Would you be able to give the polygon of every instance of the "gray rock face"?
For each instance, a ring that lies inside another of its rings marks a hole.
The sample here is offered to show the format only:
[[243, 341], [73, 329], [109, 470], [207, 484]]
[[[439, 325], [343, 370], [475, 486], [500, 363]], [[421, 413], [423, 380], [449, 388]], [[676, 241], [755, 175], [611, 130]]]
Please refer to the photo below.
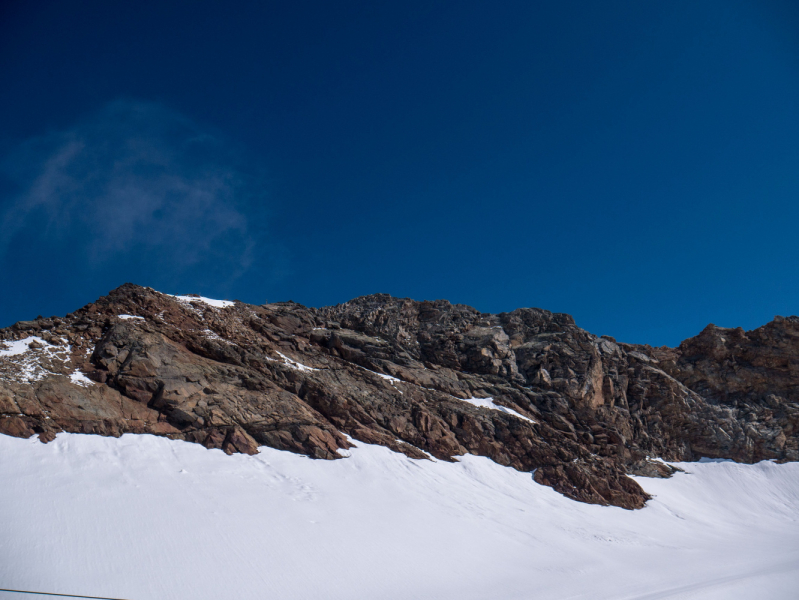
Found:
[[6, 351], [0, 345], [0, 433], [51, 440], [58, 431], [102, 434], [149, 433], [196, 442], [228, 452], [255, 453], [261, 444], [332, 460], [354, 440], [383, 445], [416, 459], [454, 460], [467, 452], [488, 457], [500, 464], [534, 473], [535, 480], [579, 501], [640, 509], [649, 497], [627, 474], [666, 477], [674, 470], [650, 457], [685, 461], [707, 456], [750, 462], [764, 459], [799, 460], [799, 317], [781, 318], [752, 332], [711, 327], [674, 349], [621, 344], [608, 337], [598, 338], [576, 326], [571, 316], [530, 308], [494, 315], [444, 301], [420, 302], [377, 294], [319, 310], [292, 303], [214, 306], [197, 299], [184, 300], [129, 284], [66, 317], [21, 322], [0, 332]]

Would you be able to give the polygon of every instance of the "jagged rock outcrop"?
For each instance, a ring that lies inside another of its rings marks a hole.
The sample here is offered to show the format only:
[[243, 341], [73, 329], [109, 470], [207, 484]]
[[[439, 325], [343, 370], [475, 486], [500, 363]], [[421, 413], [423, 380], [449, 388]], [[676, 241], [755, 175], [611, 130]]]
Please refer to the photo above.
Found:
[[63, 318], [37, 318], [0, 331], [0, 433], [51, 440], [59, 430], [117, 436], [127, 432], [163, 435], [233, 452], [255, 453], [260, 444], [324, 459], [336, 459], [352, 440], [381, 444], [416, 459], [454, 460], [465, 452], [486, 456], [498, 463], [534, 473], [535, 480], [579, 501], [641, 508], [649, 496], [628, 474], [668, 477], [673, 469], [651, 457], [674, 461], [710, 456], [750, 462], [766, 459], [799, 460], [799, 317], [780, 318], [752, 332], [711, 326], [675, 349], [623, 344], [604, 336], [599, 338], [577, 327], [571, 316], [530, 308], [494, 315], [444, 301], [420, 302], [377, 294], [319, 310], [289, 302], [257, 306], [166, 295], [128, 283], [95, 302]]

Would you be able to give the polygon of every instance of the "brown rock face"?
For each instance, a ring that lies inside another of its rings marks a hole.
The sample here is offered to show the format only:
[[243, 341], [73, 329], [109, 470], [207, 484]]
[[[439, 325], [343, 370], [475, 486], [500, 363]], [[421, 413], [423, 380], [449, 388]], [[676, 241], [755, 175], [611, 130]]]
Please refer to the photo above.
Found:
[[[195, 442], [230, 453], [255, 453], [260, 444], [324, 459], [340, 458], [338, 450], [350, 447], [347, 437], [388, 447], [413, 458], [451, 460], [467, 452], [488, 457], [499, 464], [534, 473], [534, 480], [578, 501], [640, 509], [649, 497], [627, 474], [666, 477], [673, 469], [648, 457], [689, 461], [706, 455], [750, 462], [768, 458], [799, 461], [799, 317], [781, 318], [752, 332], [712, 327], [674, 349], [621, 344], [608, 337], [598, 338], [577, 327], [570, 316], [532, 308], [494, 315], [444, 301], [420, 302], [374, 294], [338, 306], [314, 309], [291, 303], [213, 306], [197, 298], [180, 299], [129, 284], [66, 317], [20, 322], [0, 334], [0, 433], [49, 441], [59, 431], [112, 435], [148, 433]], [[502, 410], [474, 405], [472, 398], [490, 398]]]

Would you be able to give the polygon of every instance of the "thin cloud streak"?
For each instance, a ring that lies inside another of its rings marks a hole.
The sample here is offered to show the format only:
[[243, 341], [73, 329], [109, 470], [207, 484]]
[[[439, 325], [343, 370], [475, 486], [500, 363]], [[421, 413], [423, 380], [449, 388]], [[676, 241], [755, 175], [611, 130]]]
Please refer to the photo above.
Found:
[[89, 269], [103, 269], [116, 262], [151, 261], [161, 274], [207, 265], [224, 273], [228, 280], [239, 277], [251, 267], [256, 244], [245, 211], [247, 187], [223, 144], [180, 114], [154, 103], [117, 101], [70, 129], [27, 141], [4, 165], [8, 176], [22, 191], [0, 213], [0, 255], [6, 255], [16, 239], [35, 240], [68, 250]]

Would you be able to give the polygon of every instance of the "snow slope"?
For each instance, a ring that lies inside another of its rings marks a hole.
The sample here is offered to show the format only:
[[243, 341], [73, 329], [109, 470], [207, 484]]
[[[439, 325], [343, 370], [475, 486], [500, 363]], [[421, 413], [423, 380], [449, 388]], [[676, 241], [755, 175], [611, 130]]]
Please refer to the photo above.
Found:
[[[459, 464], [414, 460], [380, 447], [361, 444], [344, 460], [320, 461], [263, 447], [257, 456], [225, 456], [221, 451], [157, 437], [126, 435], [119, 439], [61, 433], [52, 444], [0, 436], [0, 587], [143, 600], [246, 598], [319, 599], [638, 599], [677, 598], [706, 599], [797, 598], [799, 568], [799, 464], [741, 465], [721, 460], [680, 465], [688, 472], [667, 480], [638, 479], [656, 497], [641, 511], [579, 504], [533, 482], [529, 473], [520, 473], [475, 456], [464, 456]], [[22, 596], [0, 593], [2, 599]]]

